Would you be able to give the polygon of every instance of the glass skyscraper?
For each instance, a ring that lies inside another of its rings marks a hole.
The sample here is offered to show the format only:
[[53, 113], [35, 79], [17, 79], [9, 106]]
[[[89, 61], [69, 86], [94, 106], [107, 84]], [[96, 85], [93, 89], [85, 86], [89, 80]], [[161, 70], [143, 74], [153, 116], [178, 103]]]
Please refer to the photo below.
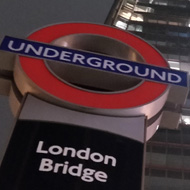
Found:
[[[188, 72], [190, 75], [190, 1], [186, 0], [124, 0], [122, 1], [118, 1], [110, 16], [107, 20], [107, 23], [114, 26], [132, 33], [142, 38], [160, 51], [163, 56], [167, 61], [171, 69], [183, 70]], [[146, 163], [145, 180], [145, 190], [190, 190], [190, 93], [188, 92], [187, 98], [184, 104], [181, 102], [177, 103], [183, 93], [179, 88], [175, 100], [171, 100], [174, 94], [170, 95], [164, 109], [170, 112], [166, 117], [171, 117], [169, 124], [166, 126], [162, 126], [162, 121], [160, 128], [152, 138], [147, 143]]]
[[178, 130], [159, 129], [153, 137], [147, 144], [146, 162], [145, 183], [145, 190], [185, 190], [189, 190], [190, 186], [190, 131], [189, 127], [181, 124], [180, 125]]

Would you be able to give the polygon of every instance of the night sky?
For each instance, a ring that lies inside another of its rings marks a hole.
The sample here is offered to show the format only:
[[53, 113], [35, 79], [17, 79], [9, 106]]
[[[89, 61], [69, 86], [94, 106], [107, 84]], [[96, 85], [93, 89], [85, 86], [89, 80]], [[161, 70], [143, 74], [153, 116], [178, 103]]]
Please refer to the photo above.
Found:
[[[24, 38], [28, 35], [36, 30], [45, 26], [54, 24], [58, 23], [71, 22], [86, 22], [103, 24], [113, 4], [114, 0], [97, 0], [93, 1], [85, 0], [58, 0], [54, 1], [34, 0], [0, 0], [0, 27], [1, 25], [0, 34], [0, 42], [6, 34], [7, 35], [20, 38]], [[11, 114], [8, 102], [8, 97], [4, 96], [0, 96], [0, 163], [4, 152], [5, 148], [14, 125], [13, 115]]]

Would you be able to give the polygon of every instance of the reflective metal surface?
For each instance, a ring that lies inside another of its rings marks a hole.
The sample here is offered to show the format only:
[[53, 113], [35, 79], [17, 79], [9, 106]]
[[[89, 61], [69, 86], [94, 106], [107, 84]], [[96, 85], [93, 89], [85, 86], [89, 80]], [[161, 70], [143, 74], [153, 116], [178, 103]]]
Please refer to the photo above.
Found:
[[[68, 64], [63, 64], [59, 62], [47, 61], [47, 66], [51, 72], [61, 80], [70, 84], [80, 88], [85, 88], [85, 90], [92, 90], [102, 92], [114, 92], [126, 90], [133, 88], [140, 84], [142, 80], [129, 77], [106, 72], [100, 71], [93, 69], [85, 68]], [[64, 36], [52, 42], [53, 46], [54, 45], [75, 49], [82, 50], [95, 53], [102, 54], [137, 62], [145, 63], [141, 55], [135, 50], [131, 47], [121, 42], [114, 39], [103, 36], [98, 35], [86, 34], [74, 34], [72, 35]]]

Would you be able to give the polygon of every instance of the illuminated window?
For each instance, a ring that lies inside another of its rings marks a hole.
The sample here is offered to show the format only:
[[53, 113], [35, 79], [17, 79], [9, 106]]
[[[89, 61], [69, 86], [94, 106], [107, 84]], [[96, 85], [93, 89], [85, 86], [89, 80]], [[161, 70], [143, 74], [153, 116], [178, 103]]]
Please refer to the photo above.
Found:
[[166, 0], [155, 0], [151, 3], [158, 5], [168, 6], [166, 5], [168, 4]]
[[168, 23], [169, 25], [178, 26], [178, 22], [170, 21]]
[[134, 4], [128, 3], [125, 5], [128, 9], [132, 9], [131, 10], [134, 8]]
[[169, 64], [171, 69], [180, 70], [180, 63], [177, 61], [168, 60], [168, 64]]
[[132, 12], [128, 12], [122, 11], [120, 14], [120, 16], [126, 18], [128, 20], [129, 20], [132, 14], [130, 13]]
[[186, 24], [186, 26], [190, 27], [190, 20], [188, 20]]
[[143, 12], [154, 13], [154, 9], [150, 7], [141, 6], [137, 5], [136, 7], [135, 5], [134, 11], [139, 12]]
[[187, 125], [190, 125], [190, 116], [188, 116], [182, 115], [182, 122]]
[[121, 21], [117, 21], [115, 25], [115, 26], [124, 30], [127, 28], [127, 23]]
[[136, 3], [136, 0], [126, 0], [125, 5], [124, 6], [129, 9], [132, 10], [133, 10], [134, 7]]
[[140, 25], [136, 25], [136, 31], [139, 32], [143, 32], [143, 27]]
[[161, 24], [167, 24], [167, 21], [163, 20], [158, 20], [158, 23]]
[[127, 30], [131, 31], [135, 31], [135, 25], [132, 24], [128, 25], [128, 26]]
[[131, 16], [131, 20], [136, 21], [140, 21], [140, 22], [144, 21], [143, 16], [141, 15], [134, 14]]

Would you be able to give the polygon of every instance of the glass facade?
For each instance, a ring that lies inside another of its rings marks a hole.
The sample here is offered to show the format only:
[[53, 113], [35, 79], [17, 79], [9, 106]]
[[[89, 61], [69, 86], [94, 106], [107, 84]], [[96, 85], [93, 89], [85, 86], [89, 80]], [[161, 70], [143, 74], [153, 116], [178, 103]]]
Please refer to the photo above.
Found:
[[[184, 70], [190, 73], [190, 1], [186, 0], [122, 0], [118, 2], [117, 8], [108, 24], [130, 32], [142, 38], [160, 51], [169, 64], [171, 69]], [[145, 190], [190, 190], [190, 92], [188, 95], [185, 105], [176, 107], [167, 102], [167, 109], [179, 109], [181, 114], [181, 118], [179, 122], [178, 129], [173, 130], [169, 129], [160, 128], [157, 132], [147, 144], [147, 146], [145, 180]]]
[[[186, 71], [190, 74], [190, 1], [186, 0], [124, 0], [118, 2], [117, 8], [114, 15], [108, 24], [110, 24], [123, 30], [128, 31], [142, 38], [153, 46], [161, 52], [163, 56], [167, 61], [171, 69], [181, 70]], [[190, 124], [190, 92], [185, 104], [182, 108], [182, 113], [181, 122], [182, 122], [188, 125]]]
[[146, 164], [145, 190], [165, 189], [166, 190], [188, 190], [190, 186], [190, 130], [189, 126], [181, 125], [179, 130], [159, 129], [152, 139], [147, 143]]
[[163, 0], [164, 1], [158, 0], [125, 0], [122, 4], [115, 18], [112, 22], [113, 25], [122, 29], [127, 30], [141, 37], [158, 49], [163, 55], [173, 69], [177, 69], [188, 70], [190, 73], [190, 55], [189, 51], [190, 47], [190, 2], [186, 0], [167, 0], [169, 1]]

